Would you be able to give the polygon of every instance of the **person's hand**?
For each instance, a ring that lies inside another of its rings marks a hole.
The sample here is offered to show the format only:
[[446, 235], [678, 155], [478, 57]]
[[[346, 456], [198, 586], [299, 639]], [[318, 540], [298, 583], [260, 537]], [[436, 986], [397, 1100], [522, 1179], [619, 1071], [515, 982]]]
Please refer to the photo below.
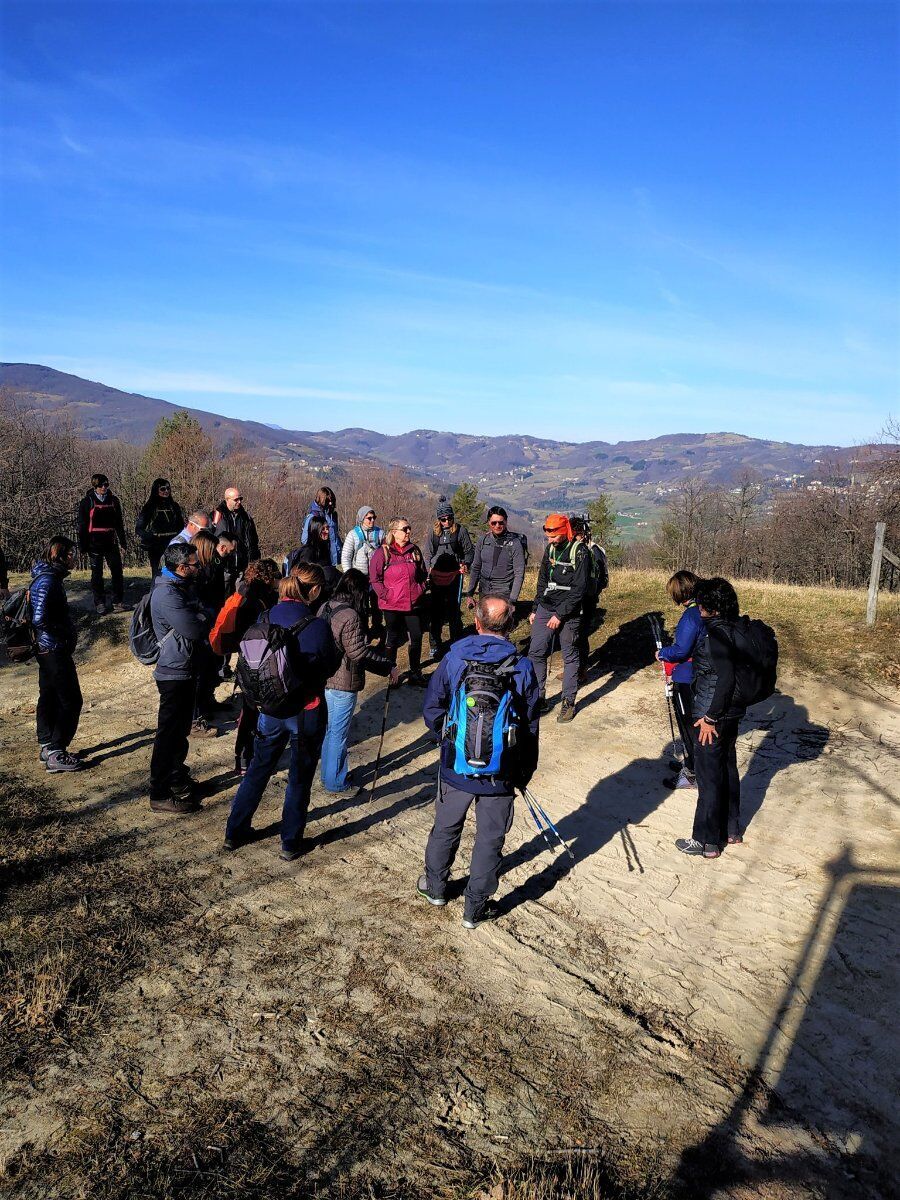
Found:
[[460, 574], [464, 576], [468, 574], [469, 569], [467, 564], [464, 563], [460, 565]]
[[528, 618], [529, 624], [529, 625], [533, 625], [534, 623], [535, 617], [535, 613], [531, 613]]
[[698, 740], [701, 746], [708, 746], [718, 734], [714, 723], [710, 722], [704, 717], [703, 717], [694, 722], [694, 726], [699, 730], [698, 736]]
[[476, 602], [473, 596], [468, 597], [466, 602], [468, 610], [474, 610]]
[[656, 660], [661, 662], [663, 661], [662, 659], [661, 650], [657, 651], [655, 656]]
[[560, 628], [562, 623], [557, 615], [553, 614], [547, 621], [547, 628], [550, 630], [555, 631]]
[[390, 686], [395, 686], [399, 683], [401, 676], [401, 672], [398, 667], [394, 666], [391, 670], [388, 677]]

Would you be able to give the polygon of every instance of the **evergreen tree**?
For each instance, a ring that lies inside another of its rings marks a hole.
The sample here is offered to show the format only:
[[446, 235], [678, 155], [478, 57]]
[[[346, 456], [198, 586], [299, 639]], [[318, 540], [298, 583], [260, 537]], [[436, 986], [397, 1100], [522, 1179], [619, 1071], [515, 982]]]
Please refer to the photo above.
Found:
[[209, 511], [219, 502], [224, 485], [224, 472], [221, 457], [211, 438], [203, 429], [199, 421], [184, 410], [179, 410], [170, 418], [163, 417], [156, 426], [153, 436], [144, 453], [141, 466], [148, 481], [157, 476], [168, 478], [172, 484], [174, 497], [187, 515], [191, 510]]
[[587, 505], [587, 511], [594, 540], [606, 549], [607, 553], [616, 547], [618, 534], [615, 512], [608, 496], [603, 492], [598, 497]]
[[486, 529], [485, 520], [485, 506], [478, 496], [478, 489], [476, 485], [469, 483], [461, 483], [456, 489], [450, 501], [452, 505], [457, 523], [465, 525], [471, 534], [482, 532]]

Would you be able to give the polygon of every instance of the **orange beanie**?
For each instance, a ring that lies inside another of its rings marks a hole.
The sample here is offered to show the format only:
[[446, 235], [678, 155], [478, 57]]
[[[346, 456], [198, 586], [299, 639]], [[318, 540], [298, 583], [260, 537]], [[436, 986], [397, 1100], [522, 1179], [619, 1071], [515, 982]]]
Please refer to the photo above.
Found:
[[548, 531], [557, 532], [564, 531], [566, 535], [567, 540], [572, 541], [573, 535], [569, 518], [563, 514], [553, 513], [548, 515], [544, 522], [544, 531]]

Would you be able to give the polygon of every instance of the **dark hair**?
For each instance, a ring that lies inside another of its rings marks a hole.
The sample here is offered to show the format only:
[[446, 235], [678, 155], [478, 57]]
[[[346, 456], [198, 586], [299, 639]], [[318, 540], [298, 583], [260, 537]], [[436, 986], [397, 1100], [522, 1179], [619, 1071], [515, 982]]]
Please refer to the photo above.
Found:
[[732, 620], [736, 619], [740, 614], [738, 597], [731, 583], [721, 577], [714, 577], [707, 580], [701, 580], [696, 584], [694, 592], [694, 600], [707, 611]]
[[91, 483], [92, 489], [102, 485], [109, 485], [109, 479], [105, 474], [99, 473], [94, 473], [91, 477]]
[[331, 488], [327, 487], [322, 487], [317, 491], [315, 500], [322, 508], [330, 508], [333, 513], [336, 509], [336, 499], [335, 494]]
[[327, 530], [330, 537], [330, 531], [326, 518], [316, 513], [310, 519], [307, 530], [306, 546], [308, 550], [308, 554], [304, 556], [305, 561], [311, 561], [331, 566], [331, 559], [330, 544], [325, 542], [322, 536], [323, 530]]
[[497, 515], [501, 516], [504, 520], [508, 520], [508, 515], [506, 510], [500, 506], [492, 506], [488, 511], [487, 516], [488, 520], [492, 516]]
[[697, 587], [701, 580], [693, 572], [686, 570], [675, 572], [670, 578], [666, 586], [668, 594], [674, 603], [681, 605], [694, 598]]
[[45, 548], [41, 557], [45, 561], [52, 564], [67, 558], [71, 550], [75, 549], [76, 543], [71, 539], [63, 535], [57, 535], [50, 540]]
[[368, 578], [360, 571], [354, 568], [350, 568], [342, 574], [330, 598], [333, 601], [343, 601], [349, 604], [363, 620], [367, 616], [369, 584]]
[[584, 518], [578, 517], [571, 517], [570, 524], [573, 536], [588, 536], [590, 529], [588, 522]]
[[199, 558], [196, 546], [191, 543], [176, 542], [166, 547], [163, 558], [166, 569], [174, 573], [178, 567], [182, 567], [191, 557]]

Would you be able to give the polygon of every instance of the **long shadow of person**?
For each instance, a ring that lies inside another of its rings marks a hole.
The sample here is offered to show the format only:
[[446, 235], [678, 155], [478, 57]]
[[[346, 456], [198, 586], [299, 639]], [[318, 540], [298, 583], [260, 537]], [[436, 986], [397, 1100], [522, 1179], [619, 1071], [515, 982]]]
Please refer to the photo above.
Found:
[[608, 676], [599, 688], [579, 694], [578, 707], [581, 711], [608, 695], [620, 684], [641, 670], [655, 662], [656, 646], [649, 618], [663, 622], [662, 613], [651, 611], [624, 623], [594, 651], [588, 656], [587, 667], [589, 674], [595, 677]]
[[[582, 805], [554, 823], [569, 848], [569, 855], [561, 851], [536, 874], [515, 887], [498, 901], [498, 915], [509, 913], [525, 900], [540, 900], [563, 878], [618, 836], [622, 838], [629, 870], [644, 870], [637, 845], [629, 828], [640, 825], [672, 793], [661, 783], [658, 758], [638, 758], [593, 786]], [[543, 853], [549, 857], [546, 841], [537, 833], [504, 860], [501, 869], [502, 875], [535, 860]]]
[[741, 728], [741, 734], [752, 733], [753, 729], [763, 731], [763, 736], [754, 747], [748, 764], [741, 777], [741, 827], [746, 828], [757, 814], [765, 800], [769, 786], [777, 772], [799, 762], [813, 761], [823, 752], [830, 738], [830, 729], [811, 722], [806, 707], [798, 704], [790, 695], [778, 692], [764, 702], [752, 708]]

